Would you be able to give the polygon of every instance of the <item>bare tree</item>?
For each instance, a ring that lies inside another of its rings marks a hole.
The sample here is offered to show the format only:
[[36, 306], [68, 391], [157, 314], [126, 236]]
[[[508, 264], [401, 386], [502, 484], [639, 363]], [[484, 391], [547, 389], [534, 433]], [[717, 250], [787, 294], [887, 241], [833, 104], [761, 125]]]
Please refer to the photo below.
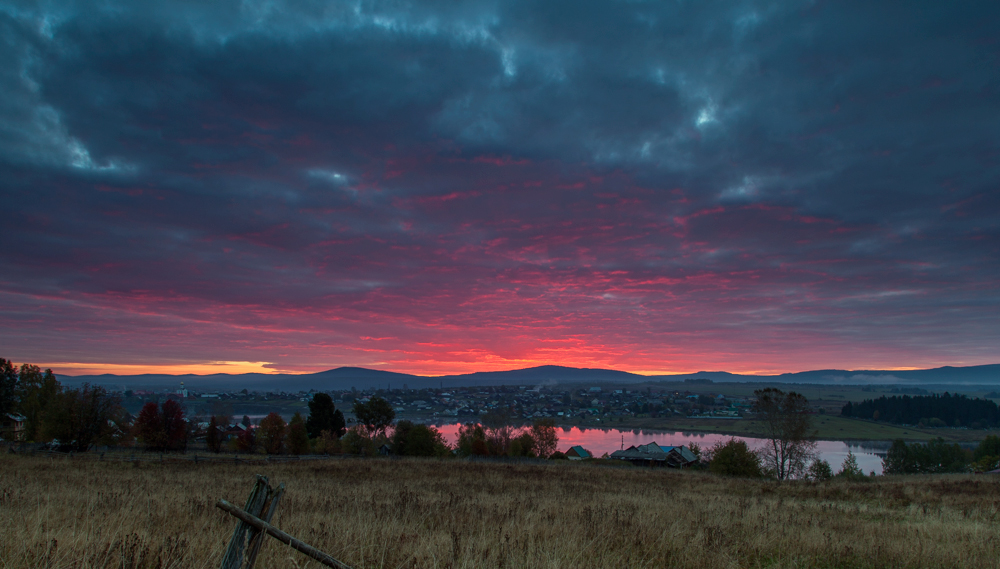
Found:
[[756, 398], [753, 409], [766, 434], [767, 444], [760, 451], [765, 467], [773, 472], [778, 481], [801, 476], [816, 454], [815, 433], [812, 428], [807, 399], [800, 394], [793, 392], [786, 393], [773, 387], [754, 391]]
[[486, 439], [491, 455], [507, 455], [516, 430], [513, 424], [513, 418], [508, 408], [504, 407], [499, 407], [482, 416], [482, 423], [486, 431]]

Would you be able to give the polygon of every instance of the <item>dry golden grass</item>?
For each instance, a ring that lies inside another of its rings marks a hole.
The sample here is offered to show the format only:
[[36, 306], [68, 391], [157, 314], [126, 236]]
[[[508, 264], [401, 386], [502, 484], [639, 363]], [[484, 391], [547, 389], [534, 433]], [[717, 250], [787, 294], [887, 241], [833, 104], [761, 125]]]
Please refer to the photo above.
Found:
[[[1000, 482], [992, 476], [892, 477], [869, 483], [776, 483], [725, 479], [702, 473], [562, 463], [527, 465], [426, 460], [340, 460], [268, 466], [194, 464], [118, 463], [2, 455], [0, 469], [0, 568], [71, 567], [216, 567], [236, 521], [213, 506], [219, 497], [242, 506], [257, 471], [288, 486], [274, 523], [282, 529], [357, 568], [384, 567], [526, 567], [1000, 567]], [[257, 567], [318, 567], [302, 555], [269, 538]]]

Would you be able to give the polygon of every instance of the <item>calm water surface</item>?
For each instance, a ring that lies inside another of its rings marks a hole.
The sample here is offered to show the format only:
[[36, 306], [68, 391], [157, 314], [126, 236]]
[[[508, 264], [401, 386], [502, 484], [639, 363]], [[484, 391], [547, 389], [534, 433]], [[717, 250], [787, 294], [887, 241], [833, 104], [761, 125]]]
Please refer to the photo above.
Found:
[[[652, 442], [667, 446], [689, 445], [695, 443], [705, 450], [718, 442], [734, 438], [745, 441], [753, 449], [759, 449], [765, 441], [761, 439], [708, 433], [693, 433], [643, 430], [595, 429], [572, 427], [557, 427], [559, 442], [558, 448], [564, 451], [572, 446], [581, 445], [597, 456], [634, 445], [646, 444]], [[840, 441], [817, 441], [817, 448], [821, 458], [830, 464], [835, 473], [839, 470], [849, 451], [855, 455], [859, 466], [866, 474], [873, 470], [878, 474], [882, 473], [882, 457], [885, 452], [867, 445], [863, 447], [856, 443], [848, 443]], [[448, 424], [436, 426], [449, 444], [454, 444], [457, 439], [459, 424]]]

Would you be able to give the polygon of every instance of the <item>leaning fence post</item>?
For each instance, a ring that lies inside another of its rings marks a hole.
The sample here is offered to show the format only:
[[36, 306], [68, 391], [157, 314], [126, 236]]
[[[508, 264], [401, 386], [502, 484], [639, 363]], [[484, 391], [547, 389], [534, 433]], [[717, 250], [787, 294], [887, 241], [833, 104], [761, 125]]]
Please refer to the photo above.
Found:
[[[266, 523], [270, 523], [276, 511], [280, 499], [283, 494], [285, 488], [283, 482], [277, 489], [272, 490], [268, 487], [268, 499], [262, 509], [262, 515], [259, 517]], [[266, 534], [258, 528], [253, 529], [248, 545], [246, 569], [253, 569], [255, 563]]]
[[[251, 525], [241, 520], [238, 524], [223, 557], [220, 569], [239, 569], [242, 565], [247, 533], [252, 529]], [[255, 484], [249, 496], [244, 510], [254, 516], [259, 516], [268, 496], [268, 481], [266, 477], [257, 475]]]
[[350, 569], [350, 567], [321, 551], [297, 539], [254, 516], [242, 510], [223, 500], [218, 500], [216, 506], [244, 522], [251, 525], [284, 543], [324, 565], [338, 569]]

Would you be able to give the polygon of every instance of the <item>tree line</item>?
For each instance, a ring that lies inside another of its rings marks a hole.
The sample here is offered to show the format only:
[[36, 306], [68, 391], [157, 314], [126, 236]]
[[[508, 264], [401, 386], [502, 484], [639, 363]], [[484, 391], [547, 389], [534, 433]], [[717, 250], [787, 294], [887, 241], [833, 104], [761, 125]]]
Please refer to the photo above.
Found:
[[1000, 421], [1000, 411], [996, 403], [988, 399], [970, 398], [960, 394], [951, 394], [947, 393], [940, 395], [914, 396], [904, 395], [865, 400], [859, 403], [847, 402], [842, 409], [842, 416], [884, 421], [895, 424], [916, 425], [923, 427], [969, 427], [977, 429], [996, 427]]
[[[296, 413], [287, 425], [280, 415], [273, 413], [264, 418], [256, 429], [246, 429], [228, 442], [229, 450], [275, 454], [337, 454], [342, 453], [371, 456], [382, 452], [402, 456], [505, 456], [559, 458], [556, 448], [558, 441], [554, 421], [545, 418], [529, 426], [515, 426], [513, 415], [506, 409], [498, 409], [484, 416], [482, 423], [471, 423], [460, 427], [459, 438], [454, 448], [448, 445], [440, 431], [434, 427], [405, 420], [395, 421], [395, 411], [387, 401], [377, 396], [365, 401], [354, 401], [352, 410], [357, 422], [348, 429], [342, 411], [337, 409], [329, 394], [316, 393], [308, 404], [309, 412], [307, 419]], [[220, 427], [228, 423], [228, 418], [212, 416], [206, 438], [206, 443], [210, 451], [221, 452], [223, 443]]]
[[23, 416], [23, 426], [20, 436], [21, 440], [34, 441], [57, 441], [63, 450], [85, 451], [95, 444], [127, 444], [132, 438], [129, 415], [122, 406], [119, 398], [102, 387], [85, 384], [79, 388], [71, 389], [62, 386], [50, 369], [43, 371], [37, 366], [25, 363], [18, 368], [10, 361], [0, 357], [0, 417], [9, 414]]
[[533, 456], [546, 458], [556, 454], [557, 437], [554, 422], [545, 419], [527, 427], [516, 427], [508, 410], [499, 409], [484, 417], [483, 424], [463, 425], [456, 449], [450, 448], [437, 428], [408, 421], [395, 421], [395, 412], [389, 403], [380, 397], [354, 402], [352, 409], [357, 423], [348, 429], [342, 410], [337, 409], [329, 393], [316, 393], [308, 404], [308, 418], [296, 413], [288, 423], [277, 413], [269, 413], [255, 428], [245, 416], [237, 436], [227, 430], [231, 423], [231, 417], [211, 416], [206, 429], [199, 429], [198, 422], [187, 418], [183, 404], [175, 399], [146, 403], [134, 418], [125, 410], [119, 397], [102, 387], [87, 385], [72, 390], [60, 384], [51, 370], [41, 371], [38, 366], [27, 364], [17, 367], [10, 361], [0, 358], [0, 416], [9, 414], [23, 418], [19, 440], [31, 442], [54, 442], [62, 450], [84, 451], [95, 445], [126, 446], [137, 444], [147, 450], [161, 452], [184, 452], [192, 440], [203, 437], [209, 451], [218, 452], [225, 450], [274, 454], [341, 453], [372, 455], [384, 450], [396, 455], [419, 456], [477, 455], [492, 456]]
[[983, 439], [974, 450], [964, 449], [959, 444], [948, 444], [939, 438], [925, 443], [907, 443], [901, 439], [894, 440], [883, 461], [884, 474], [925, 474], [975, 472], [986, 472], [1000, 468], [1000, 437], [991, 434]]

